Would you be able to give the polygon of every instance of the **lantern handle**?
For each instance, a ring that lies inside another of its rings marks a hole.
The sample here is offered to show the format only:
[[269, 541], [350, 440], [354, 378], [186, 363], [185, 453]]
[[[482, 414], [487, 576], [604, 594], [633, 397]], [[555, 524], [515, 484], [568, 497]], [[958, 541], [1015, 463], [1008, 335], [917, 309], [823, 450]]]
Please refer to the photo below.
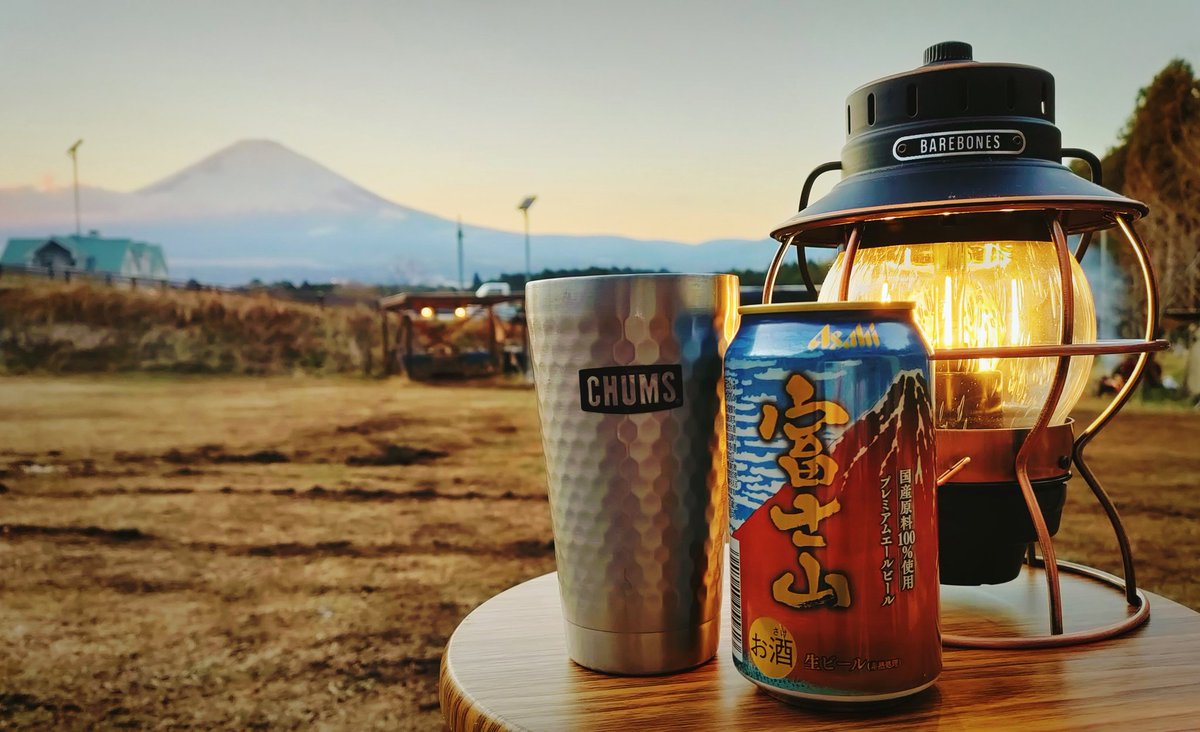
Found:
[[[840, 160], [821, 164], [808, 175], [803, 186], [797, 211], [802, 211], [808, 207], [812, 189], [817, 178], [825, 173], [843, 169]], [[797, 243], [796, 246], [798, 267], [804, 283], [809, 294], [814, 301], [817, 297], [816, 287], [812, 279], [808, 266], [804, 243]]]
[[1081, 148], [1062, 148], [1062, 156], [1065, 158], [1071, 158], [1080, 160], [1088, 165], [1090, 173], [1090, 182], [1103, 186], [1102, 167], [1101, 162], [1098, 157], [1089, 151]]
[[[1089, 169], [1091, 182], [1097, 185], [1103, 185], [1102, 164], [1098, 157], [1089, 151], [1081, 148], [1062, 148], [1062, 157], [1076, 159], [1085, 163]], [[1074, 255], [1076, 260], [1081, 263], [1092, 239], [1092, 231], [1082, 233]]]
[[812, 189], [817, 178], [825, 173], [842, 169], [842, 164], [840, 160], [825, 163], [818, 166], [812, 171], [808, 175], [803, 186], [799, 203], [798, 211], [802, 211], [808, 207]]

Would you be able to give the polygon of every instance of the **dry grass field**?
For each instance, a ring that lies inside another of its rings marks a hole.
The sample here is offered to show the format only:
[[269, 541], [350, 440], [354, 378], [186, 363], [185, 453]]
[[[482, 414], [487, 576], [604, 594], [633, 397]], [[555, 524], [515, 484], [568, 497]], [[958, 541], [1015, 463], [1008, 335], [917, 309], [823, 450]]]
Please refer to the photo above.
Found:
[[[0, 378], [0, 727], [298, 727], [437, 729], [436, 679], [441, 650], [457, 623], [476, 605], [506, 587], [553, 569], [553, 553], [533, 392], [513, 384], [429, 386], [398, 380], [99, 376]], [[1142, 585], [1199, 609], [1200, 509], [1200, 413], [1134, 404], [1092, 447], [1093, 464], [1122, 509], [1134, 541]], [[1117, 570], [1115, 542], [1081, 482], [1073, 486], [1059, 544], [1061, 556]]]
[[441, 650], [457, 622], [478, 603], [519, 581], [554, 568], [535, 408], [527, 388], [435, 388], [362, 379], [0, 378], [0, 484], [0, 726], [134, 727], [177, 726], [237, 728], [292, 727], [322, 722], [341, 728], [437, 728], [436, 681]]

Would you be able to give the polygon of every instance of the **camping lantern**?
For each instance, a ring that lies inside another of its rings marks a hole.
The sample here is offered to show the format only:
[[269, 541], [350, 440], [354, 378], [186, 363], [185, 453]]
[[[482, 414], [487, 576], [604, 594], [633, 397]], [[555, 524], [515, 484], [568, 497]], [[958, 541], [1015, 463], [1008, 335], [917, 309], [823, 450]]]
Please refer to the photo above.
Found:
[[[1023, 562], [1044, 568], [1049, 591], [1050, 635], [996, 638], [945, 636], [947, 644], [981, 647], [1028, 647], [1079, 643], [1118, 635], [1148, 619], [1148, 603], [1136, 587], [1129, 543], [1116, 510], [1084, 459], [1084, 448], [1130, 397], [1150, 352], [1167, 346], [1157, 339], [1157, 291], [1148, 255], [1132, 224], [1148, 207], [1101, 187], [1099, 159], [1084, 150], [1064, 148], [1054, 120], [1053, 76], [1042, 69], [1022, 65], [974, 62], [969, 44], [947, 41], [928, 48], [922, 67], [869, 83], [850, 94], [846, 109], [847, 140], [840, 160], [817, 167], [804, 183], [799, 213], [771, 233], [781, 243], [767, 273], [763, 302], [769, 302], [778, 270], [793, 245], [807, 286], [815, 291], [807, 269], [805, 247], [838, 248], [838, 254], [820, 291], [820, 300], [915, 301], [915, 316], [932, 350], [938, 471], [939, 541], [942, 584], [999, 584], [1016, 578]], [[1080, 264], [1094, 232], [1117, 228], [1134, 252], [1148, 297], [1144, 339], [1098, 341], [1092, 295]], [[1122, 554], [1125, 580], [1056, 559], [1051, 536], [1057, 531], [1073, 464], [1111, 520]], [[1122, 589], [1130, 610], [1119, 623], [1064, 634], [1059, 569], [1084, 574]], [[1077, 434], [1068, 414], [1086, 388], [1095, 354], [1140, 354], [1132, 375], [1097, 419]], [[838, 169], [844, 176], [825, 197], [807, 203], [816, 177]], [[1080, 159], [1092, 170], [1090, 182], [1061, 164], [1064, 158]]]

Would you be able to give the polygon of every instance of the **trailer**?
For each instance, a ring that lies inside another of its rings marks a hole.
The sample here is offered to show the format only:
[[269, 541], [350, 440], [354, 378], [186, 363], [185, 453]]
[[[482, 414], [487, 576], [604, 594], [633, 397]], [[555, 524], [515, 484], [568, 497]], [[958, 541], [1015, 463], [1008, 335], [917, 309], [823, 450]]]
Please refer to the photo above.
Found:
[[[479, 294], [452, 292], [430, 293], [400, 293], [382, 298], [379, 302], [384, 340], [385, 368], [389, 374], [399, 370], [415, 380], [483, 377], [503, 373], [508, 365], [524, 368], [527, 343], [523, 306], [524, 294]], [[400, 322], [395, 333], [395, 349], [388, 351], [389, 329], [388, 313], [400, 314]], [[498, 314], [497, 309], [508, 310], [512, 315], [507, 321]]]

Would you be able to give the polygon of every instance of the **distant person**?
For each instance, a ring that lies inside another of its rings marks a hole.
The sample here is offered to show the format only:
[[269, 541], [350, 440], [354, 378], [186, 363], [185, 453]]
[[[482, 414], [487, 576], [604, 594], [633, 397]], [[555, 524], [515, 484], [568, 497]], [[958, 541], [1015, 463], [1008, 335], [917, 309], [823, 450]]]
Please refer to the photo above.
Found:
[[[1098, 394], [1113, 393], [1131, 378], [1136, 367], [1139, 356], [1138, 354], [1129, 354], [1118, 365], [1111, 376], [1101, 380]], [[1161, 390], [1164, 386], [1162, 365], [1157, 362], [1154, 353], [1149, 353], [1141, 378], [1141, 387], [1145, 390]]]
[[[1162, 366], [1156, 361], [1155, 353], [1149, 353], [1142, 375], [1142, 382], [1145, 386], [1154, 387], [1161, 387], [1163, 378]], [[1130, 379], [1137, 364], [1138, 354], [1130, 354], [1115, 368], [1114, 375], [1119, 375], [1124, 383]]]
[[1137, 354], [1129, 354], [1122, 360], [1114, 370], [1112, 375], [1121, 379], [1122, 383], [1128, 380], [1136, 367], [1136, 363], [1138, 358]]
[[505, 372], [525, 373], [528, 368], [528, 340], [527, 323], [523, 306], [518, 308], [509, 325], [504, 347], [506, 359]]
[[1099, 381], [1097, 391], [1097, 396], [1102, 397], [1108, 395], [1115, 395], [1124, 384], [1124, 379], [1118, 372], [1113, 374], [1102, 376]]
[[518, 362], [521, 373], [527, 373], [529, 369], [528, 355], [529, 351], [529, 341], [525, 311], [523, 305], [518, 310], [514, 317], [513, 321], [520, 333], [521, 339], [520, 350], [518, 356]]

